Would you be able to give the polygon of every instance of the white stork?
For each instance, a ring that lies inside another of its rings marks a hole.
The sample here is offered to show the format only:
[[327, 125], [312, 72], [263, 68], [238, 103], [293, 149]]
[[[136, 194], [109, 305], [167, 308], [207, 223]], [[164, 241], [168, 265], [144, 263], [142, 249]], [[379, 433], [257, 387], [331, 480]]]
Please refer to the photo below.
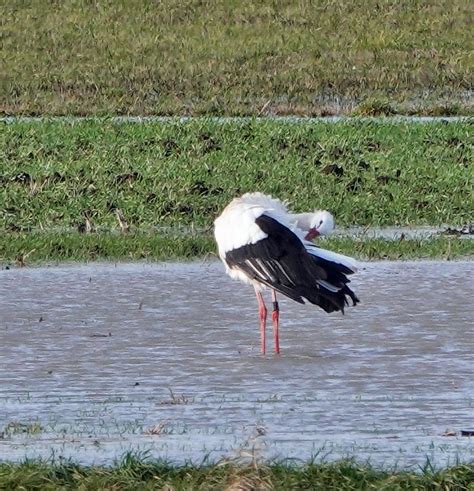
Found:
[[266, 339], [265, 334], [267, 311], [262, 294], [262, 287], [268, 287], [272, 290], [273, 311], [272, 316], [275, 347], [275, 352], [279, 354], [279, 308], [276, 296], [277, 291], [300, 303], [307, 301], [320, 307], [327, 312], [342, 311], [348, 303], [347, 296], [351, 299], [354, 305], [360, 301], [348, 285], [350, 281], [347, 276], [357, 271], [356, 262], [352, 258], [317, 247], [310, 240], [317, 236], [329, 233], [335, 227], [332, 215], [326, 211], [319, 211], [297, 214], [290, 213], [283, 202], [259, 192], [245, 194], [239, 198], [235, 198], [215, 221], [215, 237], [218, 247], [219, 255], [226, 267], [226, 271], [232, 278], [241, 280], [254, 286], [259, 308], [262, 353], [266, 352]]

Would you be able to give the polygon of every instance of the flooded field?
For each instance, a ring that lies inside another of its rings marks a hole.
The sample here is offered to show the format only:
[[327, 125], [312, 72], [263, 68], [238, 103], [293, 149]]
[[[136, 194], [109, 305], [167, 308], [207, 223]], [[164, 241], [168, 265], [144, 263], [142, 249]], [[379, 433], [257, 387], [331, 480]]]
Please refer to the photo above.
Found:
[[474, 459], [474, 437], [461, 436], [461, 430], [474, 429], [474, 306], [474, 262], [385, 262], [364, 264], [352, 282], [362, 304], [342, 314], [328, 315], [314, 307], [281, 300], [281, 356], [260, 355], [257, 307], [252, 288], [235, 282], [224, 275], [222, 264], [200, 262], [184, 264], [90, 264], [0, 271], [0, 460], [20, 460], [25, 457], [68, 458], [85, 463], [110, 463], [130, 449], [175, 462], [215, 460], [225, 457], [280, 459], [336, 459], [349, 456], [378, 465], [406, 467], [431, 462], [435, 467]]

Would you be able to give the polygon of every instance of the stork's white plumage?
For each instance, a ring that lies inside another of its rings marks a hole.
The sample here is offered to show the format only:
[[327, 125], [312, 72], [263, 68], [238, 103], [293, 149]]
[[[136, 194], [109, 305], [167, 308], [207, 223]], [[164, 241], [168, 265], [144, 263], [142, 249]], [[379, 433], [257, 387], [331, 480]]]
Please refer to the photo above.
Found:
[[352, 258], [317, 247], [310, 240], [319, 235], [330, 233], [334, 227], [333, 215], [326, 211], [295, 214], [290, 213], [285, 204], [279, 200], [259, 192], [246, 194], [232, 201], [215, 221], [215, 236], [220, 256], [226, 268], [226, 272], [232, 277], [253, 285], [257, 296], [259, 307], [262, 353], [266, 351], [265, 332], [267, 311], [262, 294], [262, 287], [268, 287], [272, 290], [275, 351], [279, 354], [279, 309], [275, 292], [279, 292], [300, 303], [307, 301], [320, 307], [327, 312], [344, 311], [349, 296], [355, 306], [359, 299], [347, 285], [350, 281], [347, 276], [357, 271], [356, 261]]

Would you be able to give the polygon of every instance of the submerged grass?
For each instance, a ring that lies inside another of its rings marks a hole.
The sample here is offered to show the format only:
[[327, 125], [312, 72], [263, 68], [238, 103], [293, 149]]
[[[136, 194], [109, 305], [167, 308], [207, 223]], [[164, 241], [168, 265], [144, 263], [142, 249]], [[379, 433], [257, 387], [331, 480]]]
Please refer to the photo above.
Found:
[[473, 113], [473, 47], [470, 23], [473, 17], [469, 0], [379, 1], [354, 2], [347, 0], [235, 2], [214, 2], [191, 0], [148, 2], [92, 2], [81, 0], [50, 2], [11, 0], [2, 6], [0, 60], [0, 114], [89, 115], [93, 114], [256, 115], [263, 113], [320, 115], [356, 112], [360, 114], [390, 114], [396, 112], [426, 114]]
[[[85, 261], [108, 260], [130, 261], [139, 260], [161, 260], [207, 258], [216, 258], [216, 248], [212, 235], [163, 235], [140, 233], [122, 235], [109, 233], [101, 234], [81, 234], [76, 232], [67, 234], [59, 233], [11, 233], [7, 235], [0, 235], [0, 264], [22, 266], [39, 263], [61, 261]], [[398, 259], [451, 259], [474, 258], [474, 240], [440, 236], [428, 238], [396, 240], [389, 240], [378, 238], [369, 238], [331, 237], [317, 241], [319, 245], [334, 251], [354, 256], [361, 260]]]
[[222, 462], [214, 465], [194, 466], [173, 466], [164, 462], [147, 460], [131, 455], [127, 455], [113, 467], [83, 466], [72, 463], [53, 464], [39, 461], [28, 461], [20, 464], [8, 463], [0, 463], [0, 488], [5, 490], [22, 489], [36, 490], [55, 489], [84, 489], [91, 490], [114, 489], [130, 489], [216, 490], [220, 489], [235, 490], [280, 490], [299, 489], [352, 490], [356, 489], [401, 490], [439, 489], [456, 491], [471, 490], [474, 479], [474, 465], [462, 464], [436, 471], [428, 469], [420, 472], [378, 470], [368, 465], [360, 465], [352, 461], [319, 464], [310, 463], [299, 466], [282, 464], [251, 465]]
[[289, 201], [295, 211], [323, 208], [334, 212], [338, 225], [439, 225], [444, 223], [463, 225], [474, 217], [474, 136], [472, 122], [417, 124], [390, 121], [386, 123], [354, 120], [331, 124], [322, 122], [293, 124], [282, 121], [256, 120], [223, 123], [204, 119], [181, 122], [118, 123], [109, 120], [25, 122], [0, 125], [0, 233], [73, 228], [78, 230], [125, 229], [134, 231], [160, 226], [190, 226], [211, 227], [213, 220], [233, 197], [244, 192], [259, 190]]

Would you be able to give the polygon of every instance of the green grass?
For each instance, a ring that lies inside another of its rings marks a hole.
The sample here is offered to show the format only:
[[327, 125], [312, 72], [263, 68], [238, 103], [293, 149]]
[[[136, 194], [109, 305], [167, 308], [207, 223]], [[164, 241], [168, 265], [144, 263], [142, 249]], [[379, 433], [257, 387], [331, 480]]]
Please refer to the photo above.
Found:
[[474, 68], [471, 6], [469, 0], [420, 0], [354, 2], [347, 0], [227, 2], [192, 0], [149, 2], [90, 2], [83, 0], [52, 2], [12, 0], [2, 5], [0, 57], [0, 114], [90, 115], [94, 114], [229, 115], [286, 114], [322, 115], [355, 112], [359, 114], [473, 114], [472, 88]]
[[[368, 226], [465, 224], [474, 218], [474, 171], [472, 122], [417, 124], [355, 120], [337, 123], [296, 123], [255, 120], [222, 123], [206, 119], [183, 122], [118, 123], [109, 120], [24, 122], [0, 125], [0, 260], [10, 262], [22, 257], [27, 261], [117, 259], [157, 259], [198, 257], [213, 251], [212, 232], [213, 221], [231, 199], [244, 192], [260, 190], [288, 201], [295, 212], [322, 208], [332, 210], [340, 227], [353, 224]], [[462, 257], [471, 256], [473, 242], [444, 238], [429, 241], [409, 240], [397, 243], [380, 240], [345, 240], [333, 238], [328, 245], [361, 258]]]
[[121, 211], [131, 230], [149, 230], [154, 227], [198, 226], [210, 228], [214, 219], [232, 198], [244, 192], [259, 190], [289, 201], [295, 211], [323, 208], [334, 212], [338, 225], [438, 225], [444, 223], [462, 225], [474, 217], [474, 136], [472, 122], [419, 124], [354, 121], [338, 123], [292, 124], [275, 121], [257, 121], [221, 123], [200, 119], [184, 123], [115, 123], [110, 121], [54, 122], [26, 122], [0, 125], [0, 231], [24, 231], [81, 228], [88, 219], [92, 228], [100, 231], [119, 229], [116, 212]]
[[[86, 261], [109, 260], [129, 261], [144, 260], [176, 260], [200, 258], [216, 259], [216, 248], [212, 236], [195, 234], [190, 236], [164, 234], [130, 234], [124, 235], [107, 233], [101, 234], [82, 234], [76, 233], [36, 233], [28, 234], [16, 233], [0, 235], [0, 264], [25, 266], [31, 264], [60, 261]], [[342, 253], [354, 256], [361, 260], [398, 259], [449, 259], [474, 258], [474, 240], [440, 236], [433, 238], [402, 240], [388, 240], [372, 238], [346, 238], [334, 237], [318, 241], [321, 246]]]
[[119, 490], [171, 489], [176, 490], [295, 490], [299, 489], [330, 490], [435, 490], [440, 489], [448, 491], [472, 490], [474, 479], [474, 466], [469, 464], [459, 465], [436, 471], [428, 467], [420, 472], [378, 470], [367, 465], [359, 465], [351, 461], [322, 464], [310, 463], [298, 466], [281, 464], [249, 465], [226, 462], [198, 467], [190, 465], [180, 467], [127, 455], [113, 467], [83, 466], [72, 463], [54, 464], [38, 461], [29, 461], [20, 464], [0, 463], [0, 488], [7, 490], [19, 489], [38, 490], [69, 489], [96, 490], [110, 489]]
[[148, 234], [131, 234], [123, 235], [106, 233], [102, 234], [82, 234], [74, 232], [72, 233], [54, 233], [12, 234], [0, 236], [0, 263], [11, 264], [15, 262], [20, 265], [40, 262], [63, 261], [125, 260], [135, 261], [145, 259], [156, 260], [179, 259], [190, 259], [204, 256], [215, 251], [215, 246], [211, 236], [183, 236]]

